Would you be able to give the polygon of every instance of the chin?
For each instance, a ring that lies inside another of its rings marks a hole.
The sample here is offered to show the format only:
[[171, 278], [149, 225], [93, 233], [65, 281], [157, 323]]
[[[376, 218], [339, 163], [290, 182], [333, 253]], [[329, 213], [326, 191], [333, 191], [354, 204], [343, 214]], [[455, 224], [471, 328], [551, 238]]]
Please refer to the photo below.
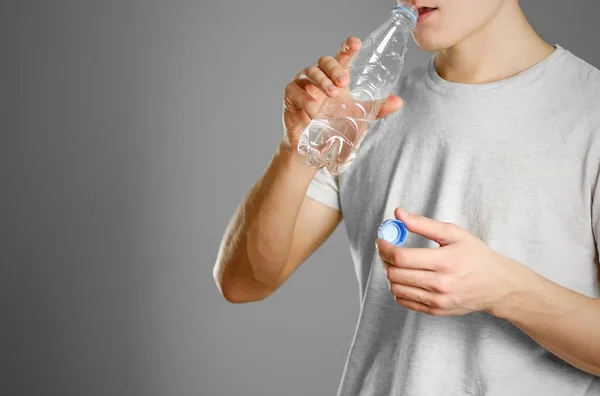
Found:
[[417, 46], [422, 50], [428, 52], [432, 52], [441, 50], [446, 49], [452, 46], [453, 42], [447, 38], [441, 38], [444, 36], [438, 32], [418, 31], [413, 31], [413, 38]]

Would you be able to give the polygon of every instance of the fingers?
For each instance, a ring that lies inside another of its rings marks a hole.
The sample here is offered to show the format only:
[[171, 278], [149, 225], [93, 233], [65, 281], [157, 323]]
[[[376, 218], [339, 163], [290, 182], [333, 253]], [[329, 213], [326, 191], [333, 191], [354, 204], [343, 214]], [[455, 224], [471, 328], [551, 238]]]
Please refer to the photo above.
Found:
[[400, 97], [395, 95], [391, 95], [382, 106], [376, 118], [381, 118], [386, 117], [395, 112], [401, 109], [403, 105], [403, 101]]
[[[302, 70], [286, 88], [284, 104], [289, 108], [304, 109], [312, 119], [316, 114], [318, 109], [317, 103], [323, 102], [323, 95], [332, 98], [338, 96], [350, 82], [348, 65], [352, 57], [362, 46], [361, 40], [356, 37], [348, 37], [340, 46], [335, 57], [329, 56], [323, 56], [313, 65]], [[379, 116], [385, 116], [399, 109], [402, 105], [402, 101], [399, 97], [395, 96], [389, 98], [382, 106], [379, 112]]]
[[335, 57], [329, 56], [324, 56], [319, 59], [316, 64], [303, 70], [297, 75], [295, 79], [300, 87], [304, 89], [309, 85], [313, 85], [326, 95], [330, 97], [336, 96], [339, 92], [339, 88], [345, 88], [349, 82], [349, 72], [346, 66], [351, 58], [361, 47], [361, 41], [356, 37], [350, 37], [342, 43]]
[[295, 81], [294, 81], [286, 86], [284, 98], [284, 107], [291, 110], [295, 110], [304, 109], [311, 119], [315, 117], [319, 109], [320, 104]]
[[416, 214], [409, 214], [405, 211], [399, 208], [395, 212], [396, 218], [402, 221], [410, 232], [424, 237], [438, 243], [441, 246], [445, 246], [457, 242], [463, 238], [464, 234], [460, 228], [454, 224], [441, 222]]
[[392, 266], [388, 266], [386, 271], [388, 279], [390, 283], [397, 283], [409, 286], [420, 288], [431, 291], [441, 292], [438, 288], [441, 276], [432, 271], [399, 268]]
[[381, 259], [391, 266], [408, 269], [417, 269], [431, 271], [436, 271], [445, 260], [444, 253], [441, 249], [433, 248], [405, 248], [396, 246], [380, 238], [377, 243], [378, 251]]
[[339, 89], [327, 75], [322, 69], [315, 65], [305, 69], [295, 78], [301, 88], [305, 89], [307, 85], [311, 84], [317, 87], [321, 92], [330, 97], [334, 97], [339, 91]]
[[405, 285], [394, 283], [392, 283], [390, 289], [390, 290], [395, 297], [420, 303], [428, 306], [437, 308], [441, 308], [443, 304], [441, 300], [443, 298], [433, 293], [423, 289]]
[[335, 57], [338, 62], [341, 66], [345, 68], [348, 66], [353, 55], [355, 55], [362, 46], [361, 40], [357, 37], [349, 37], [341, 44], [339, 48]]
[[334, 58], [330, 56], [325, 56], [320, 58], [318, 62], [318, 66], [327, 76], [333, 83], [340, 87], [345, 86], [349, 81], [349, 77], [348, 70], [343, 68], [338, 61]]
[[330, 97], [334, 97], [339, 93], [340, 89], [346, 86], [349, 81], [349, 75], [348, 70], [343, 68], [336, 59], [330, 56], [322, 56], [317, 62], [317, 64], [305, 69], [296, 76], [299, 85], [303, 88], [310, 84], [315, 86], [326, 95]]
[[412, 300], [399, 297], [395, 297], [396, 302], [400, 305], [408, 309], [415, 311], [424, 313], [428, 315], [435, 316], [452, 316], [463, 315], [467, 313], [468, 311], [458, 308], [436, 308], [432, 306]]

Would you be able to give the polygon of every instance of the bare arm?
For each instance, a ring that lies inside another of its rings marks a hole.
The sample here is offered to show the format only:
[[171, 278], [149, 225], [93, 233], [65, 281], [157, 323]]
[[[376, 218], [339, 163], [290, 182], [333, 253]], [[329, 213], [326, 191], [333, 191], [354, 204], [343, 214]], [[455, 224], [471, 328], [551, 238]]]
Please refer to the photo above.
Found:
[[[317, 171], [306, 164], [306, 159], [297, 152], [298, 141], [304, 129], [316, 115], [322, 102], [328, 97], [334, 97], [347, 88], [349, 78], [347, 66], [353, 54], [360, 49], [361, 43], [358, 38], [350, 37], [342, 43], [335, 58], [330, 56], [321, 57], [316, 64], [301, 71], [285, 89], [283, 119], [285, 133], [281, 143], [266, 171], [249, 192], [232, 217], [222, 240], [213, 273], [217, 284], [221, 292], [228, 301], [238, 303], [257, 301], [266, 298], [284, 283], [287, 279], [329, 236], [341, 221], [340, 212], [307, 197], [306, 192]], [[385, 117], [401, 108], [402, 100], [396, 96], [390, 96], [379, 111], [378, 118]]]
[[511, 322], [520, 328], [545, 348], [570, 364], [589, 373], [600, 376], [600, 299], [588, 297], [566, 288], [551, 281], [522, 266], [519, 281], [519, 287], [499, 306], [494, 314]]
[[228, 226], [220, 247], [214, 271], [214, 275], [221, 292], [228, 301], [237, 303], [263, 300], [284, 283], [291, 274], [331, 233], [341, 220], [341, 213], [305, 196], [306, 191], [316, 172], [295, 155], [284, 148], [276, 153], [265, 173], [252, 188], [235, 213]]

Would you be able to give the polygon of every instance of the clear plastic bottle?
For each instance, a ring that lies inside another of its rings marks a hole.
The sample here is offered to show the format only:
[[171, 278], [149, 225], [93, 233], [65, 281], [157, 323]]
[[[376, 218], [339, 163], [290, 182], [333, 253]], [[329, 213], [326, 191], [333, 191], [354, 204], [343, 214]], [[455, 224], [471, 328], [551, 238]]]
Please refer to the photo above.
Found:
[[349, 167], [370, 125], [375, 119], [383, 104], [398, 82], [402, 71], [410, 33], [415, 26], [418, 16], [418, 10], [407, 1], [399, 0], [398, 6], [390, 12], [390, 17], [369, 35], [358, 52], [354, 55], [349, 67], [350, 79], [348, 87], [335, 98], [326, 98], [322, 104], [317, 115], [309, 124], [299, 139], [298, 152], [306, 156], [308, 164], [318, 169], [325, 166], [332, 175], [339, 175]]

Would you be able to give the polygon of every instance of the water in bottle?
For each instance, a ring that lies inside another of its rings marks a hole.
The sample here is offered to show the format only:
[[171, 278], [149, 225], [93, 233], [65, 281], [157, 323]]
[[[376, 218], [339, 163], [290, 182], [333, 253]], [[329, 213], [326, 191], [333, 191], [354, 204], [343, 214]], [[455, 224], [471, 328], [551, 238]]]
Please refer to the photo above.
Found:
[[326, 98], [315, 116], [301, 135], [298, 146], [298, 152], [306, 156], [308, 164], [318, 169], [325, 166], [332, 175], [338, 175], [345, 171], [351, 164], [361, 143], [371, 124], [375, 119], [385, 101], [397, 84], [401, 74], [411, 30], [415, 27], [418, 16], [418, 10], [408, 2], [398, 0], [398, 6], [391, 11], [389, 18], [369, 35], [358, 52], [353, 57], [349, 65], [350, 83], [336, 98]]

